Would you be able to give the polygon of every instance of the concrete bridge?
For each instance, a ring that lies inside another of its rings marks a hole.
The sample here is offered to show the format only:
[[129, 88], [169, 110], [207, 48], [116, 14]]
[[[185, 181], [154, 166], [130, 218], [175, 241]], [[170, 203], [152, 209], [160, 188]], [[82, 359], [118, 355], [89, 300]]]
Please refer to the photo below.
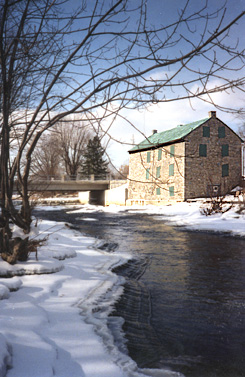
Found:
[[60, 180], [33, 180], [28, 183], [28, 187], [30, 191], [38, 191], [36, 192], [45, 191], [52, 191], [67, 192], [90, 191], [98, 191], [110, 189], [110, 181], [108, 180], [89, 181], [87, 180], [70, 180], [66, 181]]
[[94, 204], [105, 205], [105, 194], [107, 190], [110, 190], [121, 186], [127, 182], [126, 180], [112, 180], [108, 179], [102, 180], [95, 180], [93, 175], [89, 179], [67, 179], [53, 179], [36, 179], [30, 180], [28, 184], [29, 191], [38, 192], [62, 192], [66, 193], [71, 192], [89, 192], [89, 203]]

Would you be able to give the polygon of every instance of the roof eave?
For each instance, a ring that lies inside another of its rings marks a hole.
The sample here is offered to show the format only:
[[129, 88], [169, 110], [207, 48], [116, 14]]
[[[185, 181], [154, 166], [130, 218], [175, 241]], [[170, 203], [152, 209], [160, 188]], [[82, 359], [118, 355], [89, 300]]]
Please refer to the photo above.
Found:
[[143, 152], [145, 151], [159, 149], [157, 148], [163, 147], [177, 143], [184, 142], [185, 140], [185, 138], [178, 138], [180, 139], [173, 140], [165, 143], [161, 143], [150, 146], [149, 147], [141, 148], [133, 150], [129, 150], [128, 153], [131, 154], [139, 152]]

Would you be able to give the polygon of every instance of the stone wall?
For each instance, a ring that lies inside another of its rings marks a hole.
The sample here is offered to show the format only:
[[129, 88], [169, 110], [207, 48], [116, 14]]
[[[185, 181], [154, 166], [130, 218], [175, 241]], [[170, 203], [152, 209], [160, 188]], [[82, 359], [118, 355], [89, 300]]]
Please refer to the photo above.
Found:
[[[210, 196], [215, 195], [215, 192], [222, 195], [227, 193], [234, 187], [239, 184], [241, 177], [241, 141], [237, 135], [227, 126], [213, 115], [206, 123], [190, 133], [186, 138], [186, 147], [185, 152], [186, 156], [185, 167], [185, 199]], [[200, 144], [204, 146], [201, 154], [206, 151], [206, 156], [200, 156]], [[208, 135], [208, 129], [202, 131], [204, 126], [209, 128], [209, 136], [204, 136], [206, 130], [206, 135]], [[220, 130], [220, 138], [219, 135], [219, 127], [224, 128], [224, 131]], [[222, 156], [222, 149], [224, 154], [229, 154]]]
[[185, 141], [162, 147], [157, 149], [133, 153], [130, 154], [129, 171], [128, 204], [164, 204], [193, 198], [213, 196], [218, 194], [223, 195], [239, 184], [241, 179], [241, 140], [234, 132], [216, 117], [216, 113], [213, 111], [209, 120], [185, 137]]
[[178, 143], [153, 150], [134, 153], [130, 154], [129, 171], [129, 178], [128, 199], [127, 204], [165, 204], [170, 202], [183, 201], [184, 199], [184, 178], [185, 162], [184, 155], [185, 147], [184, 143]]

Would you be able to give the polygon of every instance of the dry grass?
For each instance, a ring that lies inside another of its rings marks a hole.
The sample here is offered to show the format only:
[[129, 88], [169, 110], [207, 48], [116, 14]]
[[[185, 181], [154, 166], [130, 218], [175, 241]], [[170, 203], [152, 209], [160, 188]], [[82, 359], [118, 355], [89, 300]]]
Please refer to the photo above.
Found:
[[43, 246], [46, 242], [48, 238], [48, 236], [44, 238], [40, 240], [41, 239], [37, 240], [35, 239], [29, 240], [28, 245], [28, 257], [31, 253], [35, 253], [36, 260], [38, 260], [38, 247], [39, 247]]

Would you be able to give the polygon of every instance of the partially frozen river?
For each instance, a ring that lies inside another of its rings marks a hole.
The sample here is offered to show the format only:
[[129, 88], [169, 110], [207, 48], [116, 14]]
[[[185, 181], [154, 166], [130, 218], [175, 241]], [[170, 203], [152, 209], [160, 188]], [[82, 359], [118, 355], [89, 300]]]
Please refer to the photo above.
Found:
[[[127, 339], [127, 346], [130, 356], [142, 367], [152, 367], [156, 368], [167, 367], [182, 373], [187, 377], [245, 377], [245, 239], [202, 232], [191, 232], [182, 228], [170, 227], [156, 216], [142, 213], [131, 213], [126, 211], [118, 213], [111, 213], [100, 211], [88, 213], [74, 213], [62, 210], [44, 212], [38, 212], [38, 216], [72, 223], [83, 233], [104, 240], [100, 247], [111, 252], [115, 250], [130, 252], [136, 258], [128, 265], [117, 269], [117, 273], [126, 277], [125, 291], [113, 314], [124, 317], [125, 321], [123, 328]], [[113, 332], [113, 320], [109, 322]]]

